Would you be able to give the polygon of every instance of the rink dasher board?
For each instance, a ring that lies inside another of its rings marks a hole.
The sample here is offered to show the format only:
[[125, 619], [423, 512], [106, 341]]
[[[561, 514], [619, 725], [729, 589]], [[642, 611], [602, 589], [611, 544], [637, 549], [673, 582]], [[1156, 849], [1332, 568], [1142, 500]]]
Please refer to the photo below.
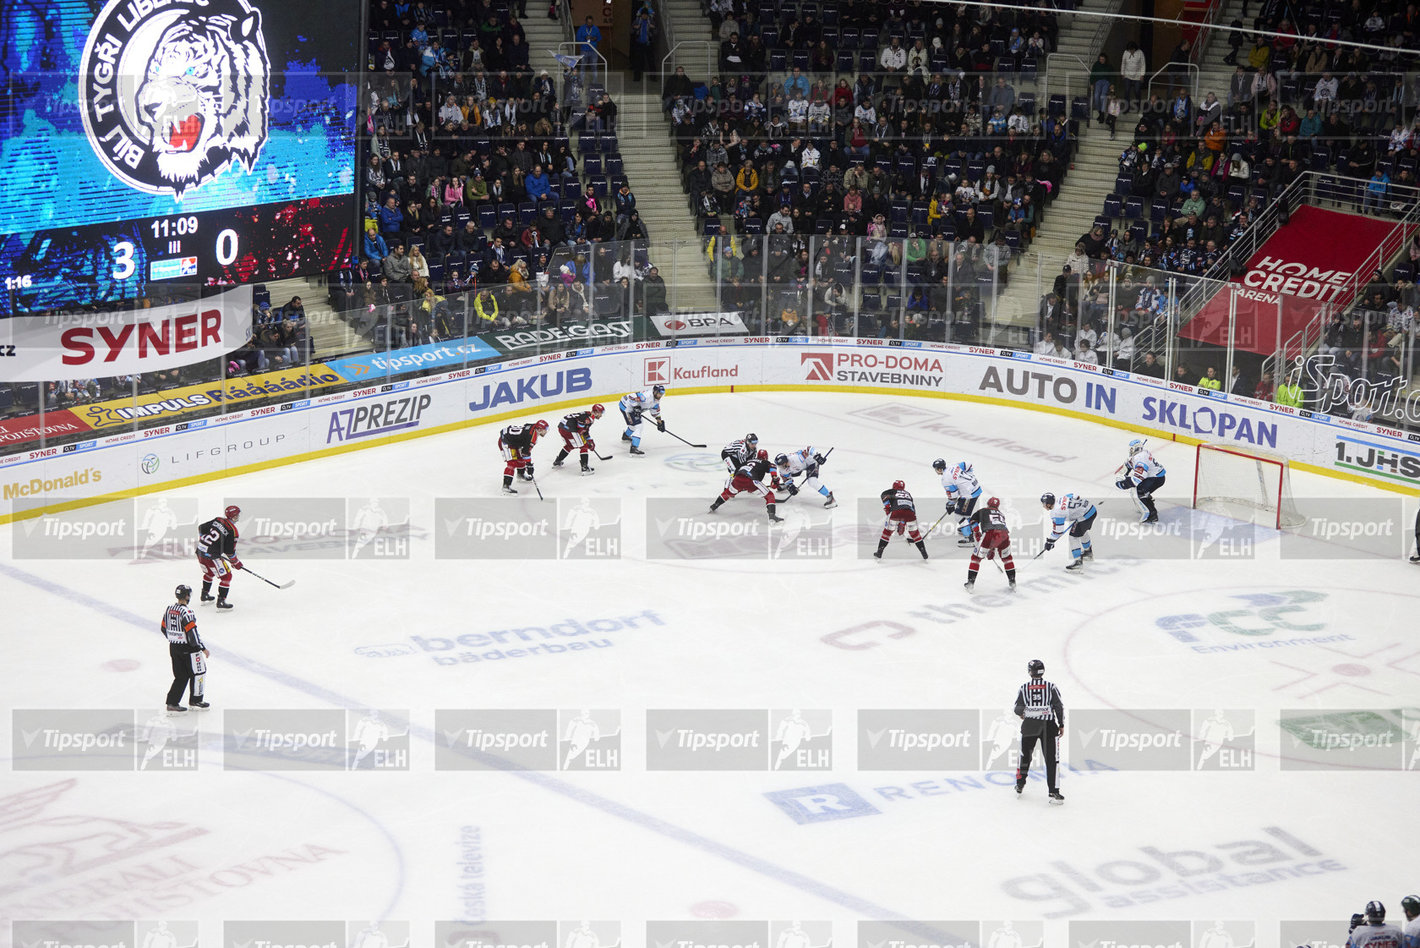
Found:
[[[1420, 493], [1420, 435], [1085, 364], [996, 348], [866, 339], [824, 341], [745, 337], [647, 342], [549, 353], [409, 380], [390, 380], [355, 389], [109, 435], [93, 440], [0, 457], [0, 523], [422, 436], [498, 422], [544, 418], [554, 425], [562, 412], [603, 401], [616, 424], [615, 401], [626, 392], [664, 383], [671, 401], [684, 394], [747, 391], [832, 392], [949, 398], [1048, 412], [1184, 443], [1219, 442], [1281, 454], [1297, 468], [1406, 494]], [[709, 442], [733, 439], [738, 429], [695, 434]]]

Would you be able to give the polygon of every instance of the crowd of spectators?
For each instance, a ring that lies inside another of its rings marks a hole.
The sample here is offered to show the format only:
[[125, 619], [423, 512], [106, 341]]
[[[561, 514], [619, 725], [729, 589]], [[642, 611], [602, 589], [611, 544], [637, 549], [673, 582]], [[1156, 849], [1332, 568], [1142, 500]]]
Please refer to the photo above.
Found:
[[720, 42], [718, 75], [693, 77], [678, 67], [663, 85], [662, 102], [671, 119], [686, 192], [706, 239], [707, 264], [726, 308], [738, 310], [765, 331], [879, 334], [963, 341], [1008, 277], [1010, 260], [1027, 246], [1065, 175], [1074, 146], [1070, 121], [1061, 110], [1036, 109], [1033, 87], [1034, 70], [1056, 43], [1056, 16], [1005, 6], [970, 7], [903, 2], [741, 4], [710, 0], [711, 26]]
[[[567, 64], [554, 76], [529, 65], [526, 32], [519, 21], [527, 4], [489, 5], [478, 0], [435, 6], [381, 0], [372, 12], [372, 59], [363, 124], [361, 189], [365, 204], [364, 237], [357, 260], [332, 278], [332, 302], [380, 345], [415, 345], [487, 330], [614, 315], [664, 304], [664, 285], [649, 263], [646, 231], [621, 159], [616, 104], [603, 86], [589, 82], [587, 67]], [[575, 33], [589, 63], [605, 39], [589, 16]], [[645, 48], [655, 31], [654, 10], [644, 2], [636, 12], [633, 38]]]

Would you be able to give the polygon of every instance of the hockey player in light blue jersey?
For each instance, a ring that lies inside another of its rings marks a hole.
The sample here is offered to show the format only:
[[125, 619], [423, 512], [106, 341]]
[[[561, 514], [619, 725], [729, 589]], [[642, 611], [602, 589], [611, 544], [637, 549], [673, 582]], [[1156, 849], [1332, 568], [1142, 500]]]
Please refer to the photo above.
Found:
[[1050, 550], [1061, 537], [1068, 535], [1070, 540], [1072, 562], [1066, 567], [1067, 571], [1081, 571], [1084, 559], [1094, 559], [1089, 533], [1097, 515], [1096, 505], [1082, 496], [1071, 493], [1062, 494], [1058, 499], [1055, 494], [1047, 492], [1040, 497], [1041, 503], [1051, 521], [1051, 534], [1045, 542], [1045, 549]]
[[664, 385], [655, 385], [649, 390], [628, 393], [619, 400], [619, 407], [627, 424], [622, 436], [622, 441], [631, 443], [630, 455], [641, 456], [645, 454], [640, 448], [642, 419], [644, 415], [649, 415], [659, 431], [665, 432], [665, 424], [661, 415], [660, 402], [666, 391]]
[[1143, 439], [1133, 439], [1129, 445], [1129, 457], [1123, 466], [1124, 474], [1115, 484], [1118, 489], [1133, 492], [1133, 499], [1140, 512], [1142, 523], [1157, 523], [1159, 519], [1153, 496], [1165, 483], [1166, 471], [1148, 449]]
[[983, 491], [972, 465], [965, 461], [959, 461], [949, 469], [946, 460], [939, 458], [933, 461], [933, 469], [940, 476], [942, 485], [947, 495], [946, 513], [958, 515], [958, 546], [975, 546], [971, 533], [970, 518]]
[[[781, 477], [786, 482], [791, 496], [795, 495], [802, 489], [817, 491], [826, 499], [822, 505], [826, 508], [837, 507], [833, 492], [819, 481], [819, 471], [825, 460], [827, 455], [814, 446], [808, 446], [801, 449], [776, 456], [775, 463]], [[802, 473], [806, 476], [801, 487], [793, 483], [792, 478]]]

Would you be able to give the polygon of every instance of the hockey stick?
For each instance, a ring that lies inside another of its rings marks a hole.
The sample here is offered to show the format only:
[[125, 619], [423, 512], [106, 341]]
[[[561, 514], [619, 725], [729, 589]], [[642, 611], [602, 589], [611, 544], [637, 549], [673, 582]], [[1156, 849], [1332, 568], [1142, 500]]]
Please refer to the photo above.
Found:
[[545, 499], [534, 476], [530, 475], [528, 479], [533, 485], [541, 501], [545, 500]]
[[296, 580], [288, 580], [287, 582], [279, 584], [265, 577], [243, 565], [241, 569], [246, 572], [274, 587], [280, 589], [286, 589], [294, 586]]
[[954, 511], [948, 510], [943, 513], [938, 519], [923, 535], [923, 540], [930, 536], [940, 522], [947, 516]]
[[589, 448], [597, 458], [602, 461], [608, 461], [612, 459], [612, 456], [604, 456], [599, 453], [594, 447]]
[[689, 446], [697, 448], [706, 448], [707, 444], [695, 443], [689, 441], [662, 426], [657, 429], [681, 441]]

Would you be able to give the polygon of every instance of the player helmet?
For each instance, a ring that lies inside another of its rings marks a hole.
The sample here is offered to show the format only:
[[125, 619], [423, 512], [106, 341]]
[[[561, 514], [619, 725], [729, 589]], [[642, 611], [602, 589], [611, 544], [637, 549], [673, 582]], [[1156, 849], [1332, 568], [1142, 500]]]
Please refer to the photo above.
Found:
[[757, 445], [759, 440], [756, 434], [751, 432], [746, 435], [744, 439], [747, 444], [753, 445]]
[[988, 509], [999, 509], [1000, 505], [1000, 499], [995, 497], [991, 497], [985, 502]]
[[236, 505], [229, 505], [225, 508], [224, 512], [225, 518], [235, 523], [239, 519], [241, 512], [240, 508]]
[[894, 490], [905, 490], [905, 482], [901, 480], [895, 480], [892, 486]]
[[1034, 659], [1027, 662], [1027, 670], [1029, 675], [1033, 678], [1043, 677], [1045, 667], [1044, 662], [1038, 659]]
[[603, 416], [605, 409], [601, 403], [592, 405], [591, 412], [594, 418], [599, 418]]
[[549, 428], [548, 421], [539, 419], [533, 426], [539, 433], [546, 432]]
[[174, 591], [175, 598], [181, 602], [186, 602], [190, 599], [192, 590], [190, 586], [183, 584], [179, 584]]
[[933, 469], [940, 474], [945, 471], [947, 466], [945, 460], [941, 458], [933, 460], [932, 465]]
[[1364, 913], [1369, 924], [1376, 925], [1384, 923], [1386, 911], [1384, 906], [1379, 900], [1372, 900], [1366, 904]]
[[775, 464], [780, 467], [787, 467], [789, 463], [788, 455], [781, 453], [775, 456], [774, 461]]
[[762, 449], [757, 452], [757, 458], [760, 460], [768, 460], [769, 458], [767, 450]]
[[1049, 509], [1054, 507], [1056, 503], [1056, 498], [1054, 494], [1049, 492], [1041, 494], [1040, 501], [1043, 507]]
[[666, 390], [664, 385], [658, 385], [653, 386], [652, 393], [654, 397], [659, 398], [664, 395]]
[[1129, 444], [1129, 454], [1131, 457], [1143, 449], [1145, 445], [1145, 441], [1142, 439], [1132, 439]]
[[1402, 909], [1408, 914], [1413, 912], [1420, 913], [1420, 896], [1414, 895], [1408, 895], [1401, 900]]

